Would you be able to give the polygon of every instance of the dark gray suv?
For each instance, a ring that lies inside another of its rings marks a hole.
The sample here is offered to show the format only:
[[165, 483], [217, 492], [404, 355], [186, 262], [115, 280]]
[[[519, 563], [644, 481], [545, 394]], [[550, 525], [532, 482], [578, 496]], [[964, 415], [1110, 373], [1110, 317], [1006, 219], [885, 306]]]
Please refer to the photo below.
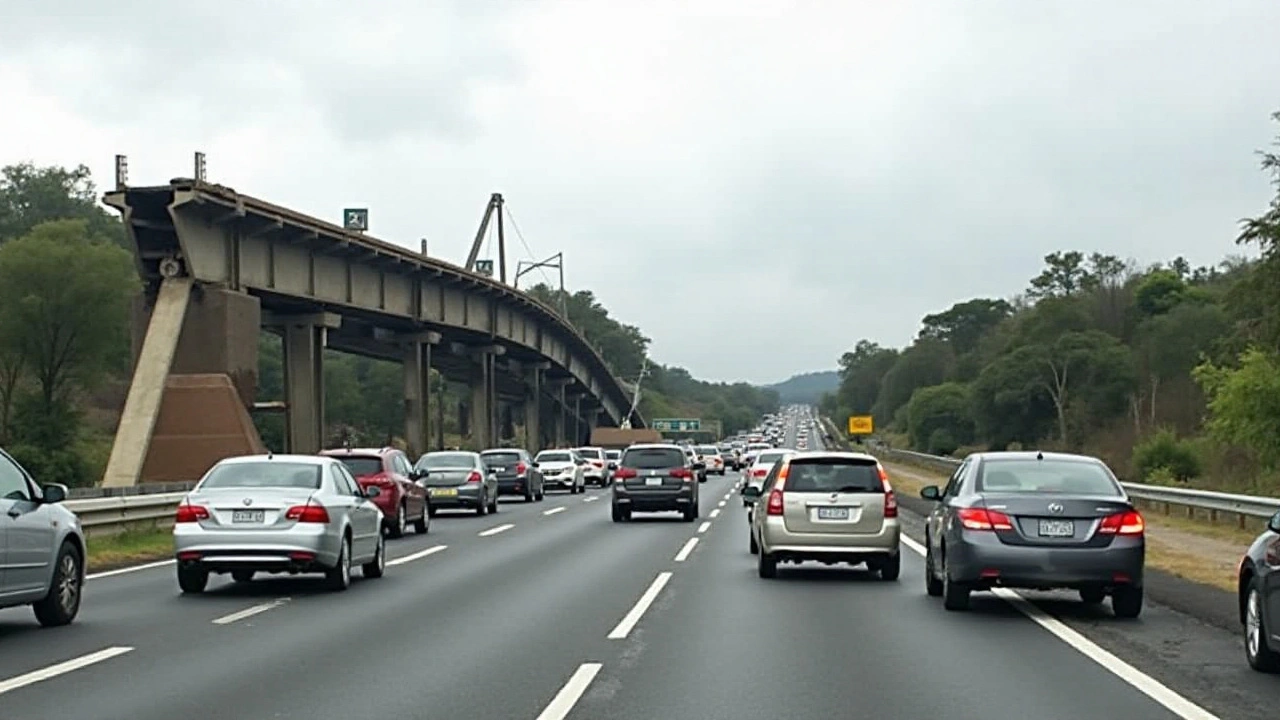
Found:
[[612, 507], [612, 517], [615, 522], [629, 520], [633, 512], [655, 512], [674, 511], [681, 512], [685, 521], [689, 523], [699, 517], [699, 486], [696, 467], [690, 462], [684, 449], [675, 444], [637, 444], [629, 447], [623, 452], [614, 476]]
[[489, 449], [481, 453], [481, 459], [490, 470], [497, 476], [499, 496], [509, 495], [523, 497], [526, 502], [540, 501], [544, 499], [544, 483], [542, 474], [530, 453], [522, 448]]

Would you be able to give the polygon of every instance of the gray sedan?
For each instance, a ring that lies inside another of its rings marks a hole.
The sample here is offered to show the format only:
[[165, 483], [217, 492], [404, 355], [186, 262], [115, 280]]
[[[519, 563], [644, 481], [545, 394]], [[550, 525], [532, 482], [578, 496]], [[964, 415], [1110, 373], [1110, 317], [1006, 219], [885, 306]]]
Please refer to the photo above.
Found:
[[440, 451], [424, 454], [417, 462], [414, 469], [420, 474], [417, 482], [427, 489], [430, 511], [433, 515], [439, 509], [472, 509], [480, 516], [498, 512], [499, 489], [497, 476], [483, 461], [479, 453], [463, 451]]
[[203, 593], [211, 573], [230, 573], [236, 582], [249, 582], [257, 572], [280, 573], [324, 573], [330, 590], [344, 590], [350, 585], [352, 564], [361, 564], [364, 578], [381, 578], [385, 569], [385, 548], [382, 530], [384, 515], [371, 500], [380, 492], [377, 487], [361, 488], [341, 461], [330, 457], [291, 455], [233, 457], [217, 463], [179, 504], [175, 518], [174, 535], [178, 582], [183, 593]]
[[45, 627], [70, 624], [78, 614], [84, 577], [85, 541], [79, 519], [59, 503], [66, 497], [67, 487], [57, 484], [38, 485], [11, 456], [0, 449], [0, 608], [32, 604], [38, 622]]
[[922, 489], [921, 496], [939, 503], [926, 519], [926, 586], [929, 596], [943, 596], [947, 610], [966, 610], [971, 592], [998, 587], [1077, 590], [1085, 603], [1100, 603], [1109, 594], [1117, 617], [1137, 618], [1143, 606], [1144, 522], [1107, 466], [1096, 458], [1068, 454], [1025, 452], [989, 452], [970, 455], [942, 489], [932, 485]]

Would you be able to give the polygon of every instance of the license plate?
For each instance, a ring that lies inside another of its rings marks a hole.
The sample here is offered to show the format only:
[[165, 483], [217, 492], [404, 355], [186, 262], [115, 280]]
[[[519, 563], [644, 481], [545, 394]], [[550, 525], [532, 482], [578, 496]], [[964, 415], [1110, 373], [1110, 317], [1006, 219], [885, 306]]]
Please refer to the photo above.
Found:
[[264, 511], [258, 510], [237, 510], [232, 512], [232, 523], [264, 523], [265, 515]]
[[646, 486], [661, 486], [663, 483], [663, 479], [660, 477], [650, 477], [646, 479]]
[[501, 473], [505, 472], [506, 469], [503, 467], [494, 467], [490, 468], [490, 470], [495, 473]]
[[434, 497], [438, 497], [457, 496], [457, 490], [450, 488], [446, 489], [438, 488], [430, 490], [430, 495]]
[[1074, 536], [1074, 522], [1066, 520], [1047, 520], [1043, 519], [1039, 521], [1039, 535], [1045, 537], [1070, 537]]
[[821, 520], [849, 520], [849, 508], [817, 508], [817, 518]]

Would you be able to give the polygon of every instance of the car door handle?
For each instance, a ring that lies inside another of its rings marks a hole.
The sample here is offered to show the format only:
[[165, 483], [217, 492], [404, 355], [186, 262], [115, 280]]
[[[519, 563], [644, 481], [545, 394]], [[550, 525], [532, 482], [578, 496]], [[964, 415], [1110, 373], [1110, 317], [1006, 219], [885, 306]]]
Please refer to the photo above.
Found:
[[14, 508], [9, 510], [6, 514], [11, 518], [18, 518], [22, 514], [20, 510]]

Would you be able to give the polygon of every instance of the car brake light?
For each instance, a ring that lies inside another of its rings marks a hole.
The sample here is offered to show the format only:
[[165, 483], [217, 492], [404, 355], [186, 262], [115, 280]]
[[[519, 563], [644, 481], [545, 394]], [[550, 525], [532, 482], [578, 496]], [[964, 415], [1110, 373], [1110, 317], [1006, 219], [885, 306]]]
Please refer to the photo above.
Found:
[[766, 469], [759, 468], [757, 469], [753, 469], [751, 473], [753, 477], [764, 477], [767, 473]]
[[676, 468], [670, 471], [670, 475], [677, 478], [681, 478], [687, 481], [692, 480], [693, 476], [692, 472], [687, 468]]
[[482, 477], [480, 473], [474, 470], [469, 473], [467, 480], [468, 483], [478, 483], [482, 481]]
[[637, 477], [638, 475], [637, 471], [633, 469], [625, 467], [619, 467], [615, 473], [615, 478], [624, 480]]
[[766, 514], [770, 516], [779, 516], [783, 515], [783, 492], [779, 489], [775, 489], [771, 491], [767, 501]]
[[288, 520], [293, 520], [300, 523], [315, 523], [326, 524], [330, 522], [329, 514], [323, 505], [307, 503], [309, 504], [290, 507], [286, 512], [285, 517]]
[[1103, 518], [1098, 530], [1102, 534], [1113, 534], [1123, 536], [1140, 536], [1144, 534], [1145, 528], [1145, 521], [1137, 511], [1128, 511], [1107, 516]]
[[523, 462], [518, 462], [515, 469], [517, 475], [522, 475], [526, 473], [527, 469], [527, 465]]
[[202, 506], [188, 504], [184, 503], [177, 507], [175, 519], [175, 523], [189, 523], [209, 519], [210, 515], [207, 509]]
[[962, 508], [956, 513], [963, 528], [969, 530], [990, 531], [1013, 530], [1012, 519], [1004, 513], [983, 508]]

